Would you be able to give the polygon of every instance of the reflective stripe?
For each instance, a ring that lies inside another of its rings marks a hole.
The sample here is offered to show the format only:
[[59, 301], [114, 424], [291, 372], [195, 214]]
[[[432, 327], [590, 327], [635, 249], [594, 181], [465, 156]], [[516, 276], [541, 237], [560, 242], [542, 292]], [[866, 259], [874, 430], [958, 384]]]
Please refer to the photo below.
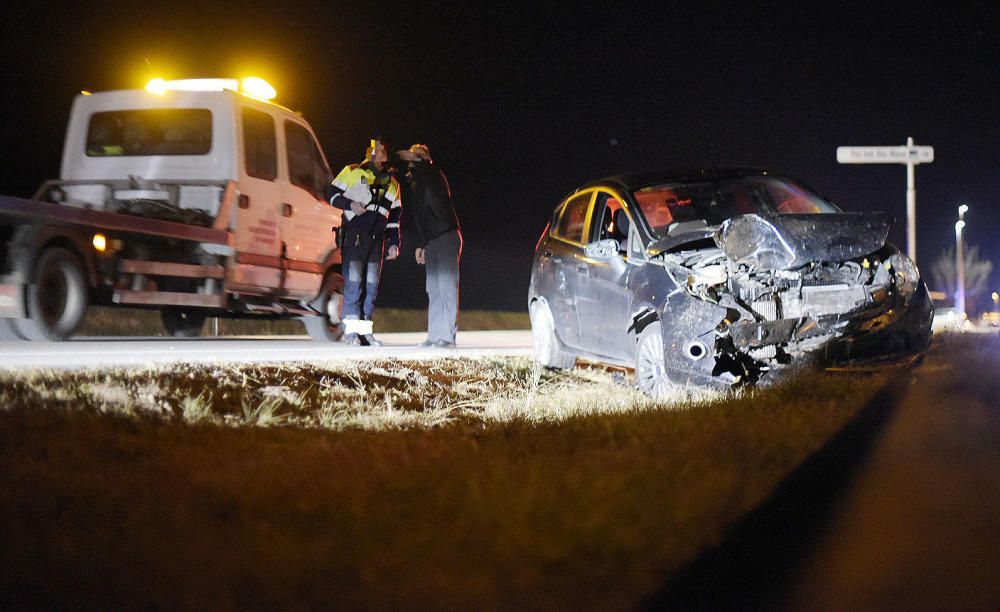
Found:
[[370, 320], [348, 319], [344, 319], [343, 321], [345, 333], [350, 334], [368, 335], [373, 333], [373, 322]]

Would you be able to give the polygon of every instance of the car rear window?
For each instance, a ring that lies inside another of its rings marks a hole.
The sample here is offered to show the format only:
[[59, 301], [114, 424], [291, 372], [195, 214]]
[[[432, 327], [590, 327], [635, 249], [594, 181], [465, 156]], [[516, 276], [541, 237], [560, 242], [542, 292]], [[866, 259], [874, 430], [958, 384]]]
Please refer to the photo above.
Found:
[[151, 156], [204, 155], [210, 151], [212, 143], [212, 112], [207, 109], [190, 108], [186, 109], [150, 109], [97, 112], [92, 115], [89, 122], [86, 145], [86, 154], [91, 157], [128, 156]]

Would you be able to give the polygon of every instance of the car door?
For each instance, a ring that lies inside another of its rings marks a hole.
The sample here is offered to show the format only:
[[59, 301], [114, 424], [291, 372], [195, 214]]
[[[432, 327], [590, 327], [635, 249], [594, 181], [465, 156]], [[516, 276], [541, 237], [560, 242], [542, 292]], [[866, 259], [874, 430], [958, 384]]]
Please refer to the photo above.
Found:
[[[596, 354], [619, 359], [629, 359], [629, 347], [626, 331], [629, 314], [629, 297], [626, 284], [629, 267], [626, 247], [631, 222], [621, 223], [623, 214], [627, 220], [628, 211], [624, 207], [621, 198], [609, 191], [599, 190], [595, 197], [587, 237], [590, 244], [604, 240], [615, 239], [619, 245], [618, 252], [608, 257], [589, 257], [584, 254], [587, 274], [580, 279], [580, 311], [581, 341], [585, 350]], [[627, 227], [616, 227], [617, 223]]]
[[588, 191], [570, 197], [560, 208], [540, 255], [551, 268], [551, 284], [546, 296], [554, 319], [557, 335], [565, 345], [576, 348], [582, 348], [579, 312], [581, 280], [587, 273], [583, 250], [593, 191]]
[[340, 224], [340, 211], [331, 206], [325, 199], [326, 187], [331, 180], [329, 168], [316, 140], [306, 125], [290, 119], [284, 119], [284, 131], [287, 175], [282, 177], [283, 197], [280, 221], [282, 228], [286, 272], [284, 286], [286, 294], [302, 296], [315, 295], [319, 288], [323, 272], [322, 266], [335, 244], [335, 230]]

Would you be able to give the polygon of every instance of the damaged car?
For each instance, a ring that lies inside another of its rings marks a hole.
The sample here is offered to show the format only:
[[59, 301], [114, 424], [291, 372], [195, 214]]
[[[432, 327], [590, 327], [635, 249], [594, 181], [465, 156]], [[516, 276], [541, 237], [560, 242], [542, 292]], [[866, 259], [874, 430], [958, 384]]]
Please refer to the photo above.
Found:
[[702, 170], [616, 177], [585, 184], [560, 202], [536, 246], [529, 292], [529, 306], [536, 360], [551, 368], [571, 368], [579, 357], [635, 368], [637, 385], [649, 395], [662, 399], [681, 386], [730, 386], [750, 384], [793, 363], [833, 363], [922, 352], [930, 342], [933, 306], [915, 264], [887, 240], [893, 219], [886, 213], [848, 213], [794, 180], [751, 168]]

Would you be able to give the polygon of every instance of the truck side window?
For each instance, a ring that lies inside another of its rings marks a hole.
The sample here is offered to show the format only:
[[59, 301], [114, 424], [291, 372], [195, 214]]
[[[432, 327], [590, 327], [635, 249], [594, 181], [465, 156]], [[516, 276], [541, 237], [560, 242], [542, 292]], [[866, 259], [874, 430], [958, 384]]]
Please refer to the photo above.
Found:
[[329, 173], [322, 156], [311, 134], [305, 127], [287, 120], [285, 124], [289, 175], [289, 179], [292, 184], [301, 187], [320, 200], [325, 198], [326, 185], [329, 181]]
[[252, 177], [267, 180], [274, 180], [277, 176], [277, 162], [275, 128], [272, 116], [259, 110], [244, 108], [242, 112], [246, 174]]

